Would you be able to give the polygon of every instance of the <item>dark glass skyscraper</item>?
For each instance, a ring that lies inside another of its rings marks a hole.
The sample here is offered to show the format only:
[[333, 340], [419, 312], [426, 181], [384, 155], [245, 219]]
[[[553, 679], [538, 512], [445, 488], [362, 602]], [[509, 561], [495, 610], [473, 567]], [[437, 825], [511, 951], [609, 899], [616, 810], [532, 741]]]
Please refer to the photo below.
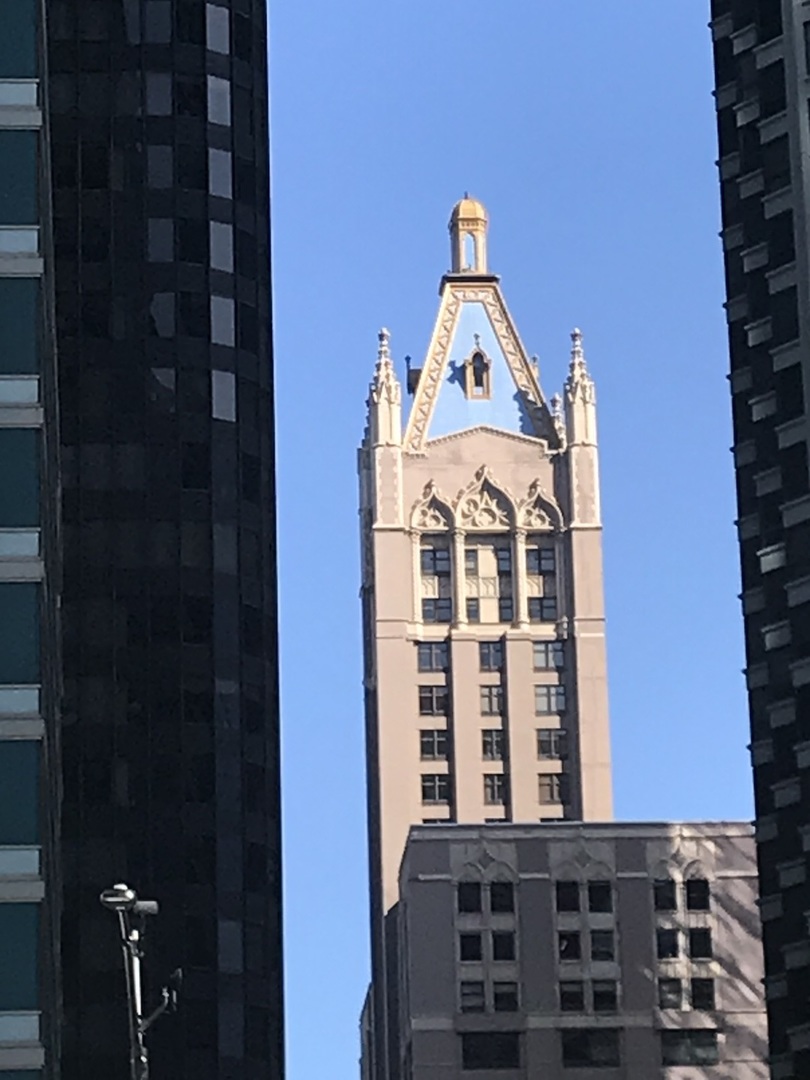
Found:
[[810, 486], [808, 482], [810, 359], [810, 132], [808, 106], [810, 67], [810, 7], [795, 0], [712, 0], [712, 15], [726, 285], [736, 474], [751, 735], [772, 1076], [777, 1080], [801, 1080], [810, 1075], [810, 770]]
[[150, 930], [147, 999], [177, 965], [185, 969], [182, 1010], [151, 1033], [153, 1080], [275, 1080], [283, 1075], [275, 517], [269, 242], [269, 185], [265, 0], [6, 0], [0, 46], [0, 947], [0, 1076], [57, 1077], [67, 1080], [122, 1080], [128, 1074], [123, 975], [114, 919], [98, 903], [99, 891], [121, 880], [162, 904]]

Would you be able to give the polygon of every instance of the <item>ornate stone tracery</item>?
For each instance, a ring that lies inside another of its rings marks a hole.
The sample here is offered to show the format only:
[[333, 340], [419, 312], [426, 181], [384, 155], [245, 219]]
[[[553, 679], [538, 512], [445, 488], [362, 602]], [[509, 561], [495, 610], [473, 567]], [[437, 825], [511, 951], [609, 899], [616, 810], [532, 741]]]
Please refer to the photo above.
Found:
[[425, 487], [421, 499], [416, 502], [412, 510], [411, 519], [411, 527], [418, 530], [432, 532], [446, 530], [451, 527], [453, 518], [452, 510], [446, 500], [442, 498], [434, 481], [430, 481]]
[[466, 530], [509, 529], [515, 523], [515, 511], [514, 502], [506, 491], [494, 481], [487, 466], [482, 466], [476, 473], [473, 481], [467, 488], [460, 491], [456, 501], [456, 519], [457, 527]]
[[554, 497], [545, 491], [539, 479], [535, 479], [529, 487], [527, 497], [519, 503], [519, 526], [528, 530], [537, 531], [560, 530], [563, 526], [563, 520], [561, 511]]

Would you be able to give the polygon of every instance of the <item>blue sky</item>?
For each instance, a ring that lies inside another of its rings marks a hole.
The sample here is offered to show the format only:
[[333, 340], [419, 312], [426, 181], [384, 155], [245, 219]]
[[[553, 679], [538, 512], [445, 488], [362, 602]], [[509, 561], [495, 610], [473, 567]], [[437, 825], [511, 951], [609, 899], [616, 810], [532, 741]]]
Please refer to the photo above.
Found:
[[437, 286], [450, 258], [446, 224], [452, 204], [468, 189], [490, 211], [490, 257], [528, 350], [540, 356], [542, 384], [550, 395], [565, 379], [571, 328], [581, 326], [599, 403], [611, 708], [617, 817], [628, 819], [751, 817], [733, 480], [713, 108], [707, 0], [572, 2], [568, 0], [444, 0], [276, 0], [271, 9], [276, 357], [278, 409], [289, 1078], [352, 1080], [357, 1076], [357, 1019], [367, 980], [366, 887], [356, 461], [379, 326], [390, 327], [395, 357], [423, 357], [437, 309]]

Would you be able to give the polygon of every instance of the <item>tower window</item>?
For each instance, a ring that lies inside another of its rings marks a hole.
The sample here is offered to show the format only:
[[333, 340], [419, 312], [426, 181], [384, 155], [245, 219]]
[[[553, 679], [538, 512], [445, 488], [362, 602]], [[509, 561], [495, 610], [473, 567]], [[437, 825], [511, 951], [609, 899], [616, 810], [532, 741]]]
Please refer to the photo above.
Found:
[[420, 733], [420, 754], [421, 760], [446, 760], [448, 755], [447, 734], [446, 730], [422, 730]]
[[448, 690], [446, 686], [419, 686], [418, 690], [419, 706], [420, 715], [434, 715], [443, 716], [447, 715], [448, 705]]
[[421, 569], [423, 574], [430, 576], [448, 576], [450, 573], [450, 553], [448, 548], [424, 547], [421, 550]]
[[503, 711], [503, 688], [500, 686], [481, 686], [480, 691], [481, 714], [486, 716], [497, 715], [501, 715]]
[[463, 240], [463, 270], [474, 270], [476, 266], [475, 236], [471, 233], [465, 233]]
[[422, 804], [447, 804], [450, 800], [450, 777], [446, 774], [422, 774], [421, 779]]
[[447, 642], [418, 643], [418, 668], [419, 672], [448, 671], [448, 646]]
[[422, 618], [425, 623], [450, 623], [452, 620], [452, 601], [450, 597], [445, 598], [431, 599], [422, 599]]
[[556, 569], [555, 556], [555, 552], [553, 548], [549, 547], [535, 547], [526, 549], [526, 569], [528, 574], [535, 576], [548, 573], [554, 573]]
[[557, 602], [555, 597], [528, 597], [528, 609], [529, 619], [530, 623], [552, 622], [556, 621], [557, 617]]
[[484, 777], [484, 800], [487, 805], [503, 805], [506, 801], [506, 777], [502, 774], [486, 774]]
[[482, 756], [484, 760], [503, 760], [504, 754], [504, 741], [503, 737], [504, 733], [501, 729], [487, 729], [482, 731]]
[[465, 394], [468, 399], [488, 399], [491, 395], [491, 360], [477, 347], [472, 354], [464, 361], [464, 374]]

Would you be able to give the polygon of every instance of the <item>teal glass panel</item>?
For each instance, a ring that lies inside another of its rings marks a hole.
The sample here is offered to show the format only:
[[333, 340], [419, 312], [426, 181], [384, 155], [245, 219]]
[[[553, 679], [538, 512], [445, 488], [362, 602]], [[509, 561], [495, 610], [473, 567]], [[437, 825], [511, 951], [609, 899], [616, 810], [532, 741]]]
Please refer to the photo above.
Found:
[[29, 1071], [14, 1070], [10, 1071], [3, 1071], [0, 1075], [0, 1080], [41, 1080], [43, 1075], [41, 1071]]
[[0, 845], [34, 845], [39, 843], [39, 787], [40, 743], [32, 740], [0, 740]]
[[35, 527], [39, 525], [39, 432], [32, 429], [0, 428], [0, 528]]
[[36, 374], [39, 370], [39, 281], [32, 278], [0, 278], [0, 375]]
[[[37, 0], [2, 0], [0, 7], [2, 14], [2, 34], [0, 34], [0, 79], [20, 79], [37, 77]], [[8, 1074], [3, 1074], [2, 1080], [6, 1080]]]
[[0, 940], [3, 944], [0, 954], [0, 1011], [35, 1010], [39, 1008], [39, 905], [30, 903], [0, 903]]
[[0, 225], [36, 225], [38, 220], [37, 191], [37, 132], [21, 130], [0, 130]]
[[36, 583], [1, 582], [0, 587], [0, 684], [31, 684], [40, 682], [39, 631], [39, 587]]

